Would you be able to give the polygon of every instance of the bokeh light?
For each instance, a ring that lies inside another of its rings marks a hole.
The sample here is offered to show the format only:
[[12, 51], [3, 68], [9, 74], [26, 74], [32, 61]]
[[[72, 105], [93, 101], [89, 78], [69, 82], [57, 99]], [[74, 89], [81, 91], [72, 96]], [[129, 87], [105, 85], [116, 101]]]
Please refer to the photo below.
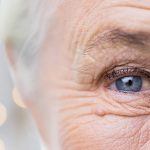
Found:
[[[4, 105], [0, 103], [0, 126], [3, 125], [7, 118], [7, 111]], [[1, 150], [1, 149], [0, 148], [0, 150]]]
[[20, 107], [25, 109], [26, 107], [23, 101], [22, 100], [20, 95], [17, 89], [15, 87], [12, 92], [12, 96], [14, 101], [16, 104], [17, 105]]
[[5, 146], [4, 142], [0, 139], [0, 150], [5, 150]]

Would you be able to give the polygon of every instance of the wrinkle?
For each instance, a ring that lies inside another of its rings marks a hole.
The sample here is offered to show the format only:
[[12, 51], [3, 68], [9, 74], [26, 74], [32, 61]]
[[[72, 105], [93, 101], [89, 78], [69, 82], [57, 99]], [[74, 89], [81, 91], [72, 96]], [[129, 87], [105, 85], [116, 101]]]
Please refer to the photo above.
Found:
[[111, 114], [119, 116], [131, 117], [135, 117], [146, 116], [150, 115], [150, 110], [147, 108], [143, 107], [139, 107], [139, 105], [136, 106], [136, 102], [132, 104], [133, 103], [119, 103], [113, 100], [109, 100], [106, 98], [101, 98], [101, 101], [97, 100], [97, 103], [94, 108], [93, 111], [96, 115], [101, 116], [109, 115]]

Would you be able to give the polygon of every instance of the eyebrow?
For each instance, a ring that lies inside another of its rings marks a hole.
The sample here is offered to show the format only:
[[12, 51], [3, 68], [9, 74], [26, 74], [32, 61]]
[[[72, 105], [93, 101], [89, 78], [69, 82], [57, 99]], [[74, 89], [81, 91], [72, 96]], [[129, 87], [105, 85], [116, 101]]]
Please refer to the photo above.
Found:
[[89, 47], [98, 46], [104, 43], [105, 42], [110, 42], [114, 44], [116, 43], [120, 43], [120, 44], [136, 46], [147, 47], [149, 45], [150, 39], [150, 33], [146, 32], [140, 32], [142, 31], [136, 32], [126, 31], [122, 29], [114, 29], [112, 30], [106, 31], [100, 34], [93, 39], [88, 46]]

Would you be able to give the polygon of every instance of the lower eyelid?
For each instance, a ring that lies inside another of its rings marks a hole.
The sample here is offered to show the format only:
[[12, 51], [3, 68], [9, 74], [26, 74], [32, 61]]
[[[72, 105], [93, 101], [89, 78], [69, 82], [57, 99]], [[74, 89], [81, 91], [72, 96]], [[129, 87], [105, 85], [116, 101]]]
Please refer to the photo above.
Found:
[[[117, 90], [111, 90], [107, 88], [109, 87], [104, 87], [103, 90], [104, 90], [106, 94], [111, 95], [109, 96], [117, 99], [121, 99], [119, 101], [121, 100], [125, 102], [131, 101], [135, 101], [139, 99], [148, 98], [150, 99], [150, 89], [148, 90], [143, 90], [139, 92], [127, 92], [129, 93], [124, 92], [120, 92], [116, 89]], [[114, 84], [113, 86], [115, 86]]]
[[[99, 104], [97, 108], [96, 107], [96, 111], [99, 115], [101, 114], [103, 110], [104, 115], [111, 114], [125, 116], [129, 116], [133, 117], [137, 116], [148, 115], [150, 114], [150, 102], [149, 104], [150, 98], [150, 94], [149, 92], [137, 95], [135, 93], [134, 97], [133, 94], [127, 94], [115, 92], [113, 91], [109, 92], [104, 90], [102, 96], [101, 95], [100, 99], [103, 99], [103, 105]], [[103, 106], [104, 104], [104, 108]]]

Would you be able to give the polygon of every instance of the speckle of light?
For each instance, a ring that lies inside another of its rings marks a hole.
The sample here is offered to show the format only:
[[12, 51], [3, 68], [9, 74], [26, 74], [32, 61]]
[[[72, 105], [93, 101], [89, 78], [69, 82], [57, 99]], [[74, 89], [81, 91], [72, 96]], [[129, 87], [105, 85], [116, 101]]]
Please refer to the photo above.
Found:
[[18, 105], [20, 107], [25, 109], [26, 107], [23, 101], [22, 100], [20, 95], [17, 89], [15, 88], [14, 87], [12, 94], [13, 99], [17, 106]]
[[0, 150], [5, 150], [5, 144], [0, 138]]
[[[7, 111], [4, 105], [0, 103], [0, 126], [4, 124], [7, 118]], [[0, 150], [1, 150], [1, 149], [0, 148]]]

